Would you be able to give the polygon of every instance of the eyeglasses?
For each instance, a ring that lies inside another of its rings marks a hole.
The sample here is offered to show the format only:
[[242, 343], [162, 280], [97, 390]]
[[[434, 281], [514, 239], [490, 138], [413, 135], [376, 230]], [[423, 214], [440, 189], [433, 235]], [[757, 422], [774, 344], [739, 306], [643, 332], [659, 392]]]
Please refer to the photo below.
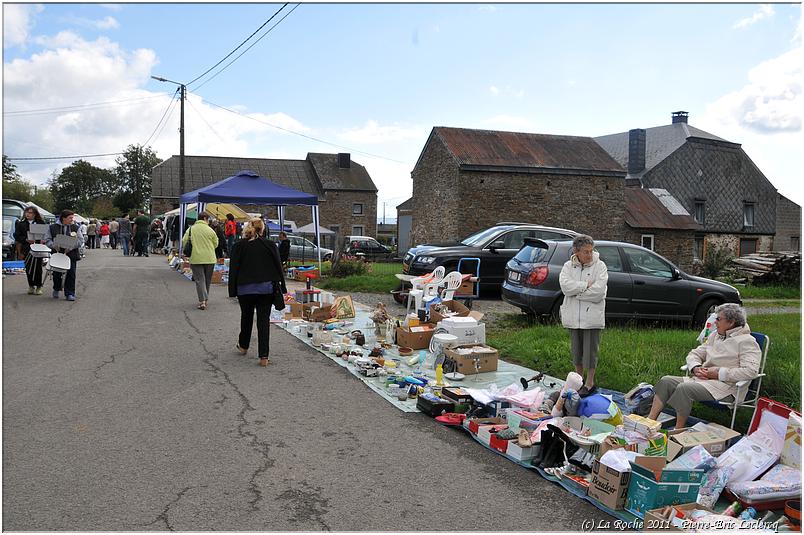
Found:
[[717, 318], [716, 316], [715, 321], [720, 321], [724, 318], [718, 317]]

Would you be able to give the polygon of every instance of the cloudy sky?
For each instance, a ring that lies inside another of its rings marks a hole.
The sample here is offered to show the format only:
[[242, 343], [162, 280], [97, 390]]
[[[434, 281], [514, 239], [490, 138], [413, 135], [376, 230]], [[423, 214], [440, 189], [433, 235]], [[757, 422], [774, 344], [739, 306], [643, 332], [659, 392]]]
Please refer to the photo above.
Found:
[[[740, 144], [782, 194], [801, 204], [802, 51], [801, 6], [785, 4], [539, 5], [481, 4], [300, 4], [290, 4], [232, 56], [190, 86], [186, 111], [186, 154], [199, 155], [304, 158], [307, 152], [351, 152], [354, 160], [366, 166], [379, 189], [380, 215], [385, 202], [390, 217], [412, 191], [410, 173], [433, 125], [594, 136], [669, 124], [671, 111], [688, 110], [692, 125]], [[151, 80], [153, 74], [188, 84], [208, 70], [279, 10], [282, 4], [7, 4], [3, 4], [3, 154], [18, 158], [118, 153], [131, 143], [149, 143], [163, 159], [178, 153], [178, 104], [172, 97], [176, 86]], [[70, 161], [16, 161], [23, 176], [41, 184]], [[114, 156], [88, 159], [99, 166], [113, 166]]]

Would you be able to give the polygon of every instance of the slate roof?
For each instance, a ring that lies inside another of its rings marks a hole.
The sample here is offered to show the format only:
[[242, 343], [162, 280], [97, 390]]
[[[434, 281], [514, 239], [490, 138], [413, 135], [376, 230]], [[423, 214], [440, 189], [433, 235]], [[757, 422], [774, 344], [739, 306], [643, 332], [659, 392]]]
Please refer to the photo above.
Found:
[[399, 205], [396, 206], [397, 211], [404, 210], [412, 210], [413, 208], [413, 198], [411, 197]]
[[[359, 190], [378, 191], [364, 167], [351, 161], [351, 169], [337, 170], [337, 154], [311, 154], [304, 160], [248, 158], [205, 156], [185, 156], [185, 191], [190, 191], [219, 181], [233, 175], [242, 170], [251, 170], [279, 184], [312, 194], [321, 195], [327, 190]], [[155, 167], [152, 172], [152, 197], [179, 197], [179, 156], [174, 155]]]
[[624, 176], [626, 171], [591, 137], [566, 136], [442, 127], [434, 127], [431, 136], [435, 135], [440, 138], [463, 170], [484, 170], [518, 172], [561, 172], [577, 174], [591, 172]]
[[351, 160], [349, 168], [339, 168], [337, 154], [315, 153], [308, 153], [307, 159], [311, 164], [324, 189], [332, 189], [366, 191], [378, 191], [365, 167]]
[[[646, 133], [646, 162], [645, 169], [640, 173], [628, 176], [628, 178], [640, 178], [684, 144], [688, 138], [694, 138], [733, 144], [738, 147], [740, 144], [733, 143], [682, 122], [673, 124], [645, 129]], [[616, 134], [594, 137], [595, 141], [622, 166], [627, 169], [628, 165], [628, 155], [629, 135], [628, 131]]]
[[625, 221], [631, 228], [646, 229], [694, 230], [702, 230], [702, 226], [697, 223], [694, 219], [666, 189], [651, 189], [635, 187], [626, 187], [625, 192]]

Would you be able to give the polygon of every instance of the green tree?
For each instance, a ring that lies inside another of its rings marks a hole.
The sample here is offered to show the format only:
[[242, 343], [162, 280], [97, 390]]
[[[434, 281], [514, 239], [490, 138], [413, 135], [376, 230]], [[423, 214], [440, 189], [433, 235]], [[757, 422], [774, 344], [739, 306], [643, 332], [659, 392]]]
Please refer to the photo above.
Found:
[[110, 197], [106, 196], [100, 196], [95, 199], [92, 205], [91, 216], [102, 219], [108, 219], [117, 214], [114, 206]]
[[68, 209], [83, 213], [90, 213], [97, 198], [103, 196], [105, 192], [114, 187], [116, 177], [112, 171], [94, 166], [88, 162], [82, 160], [78, 160], [62, 170], [60, 174], [54, 175], [49, 184], [55, 210], [60, 211], [64, 209]]
[[13, 199], [25, 202], [32, 202], [49, 211], [53, 212], [53, 201], [51, 193], [47, 187], [37, 186], [21, 176], [13, 163], [8, 160], [7, 156], [3, 155], [3, 182], [2, 191], [4, 198]]
[[[162, 161], [150, 147], [143, 147], [139, 145], [129, 145], [121, 156], [117, 158], [116, 174], [118, 187], [116, 200], [115, 204], [121, 208], [143, 208], [151, 204], [151, 170]], [[122, 192], [130, 193], [130, 197], [123, 196]], [[131, 201], [134, 205], [127, 206]]]
[[17, 181], [22, 179], [17, 170], [16, 165], [11, 162], [6, 155], [2, 155], [3, 171], [3, 181]]

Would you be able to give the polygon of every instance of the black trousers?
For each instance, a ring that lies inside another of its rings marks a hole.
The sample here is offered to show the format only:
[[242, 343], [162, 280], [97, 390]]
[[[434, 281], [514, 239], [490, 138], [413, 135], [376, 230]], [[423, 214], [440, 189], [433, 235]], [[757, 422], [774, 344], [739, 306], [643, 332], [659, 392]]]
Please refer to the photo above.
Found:
[[94, 235], [88, 235], [87, 240], [87, 248], [92, 249], [96, 248], [96, 243], [95, 239], [96, 235], [92, 234]]
[[72, 259], [70, 270], [63, 274], [59, 272], [53, 271], [52, 275], [53, 283], [53, 291], [62, 291], [62, 282], [65, 295], [75, 295], [77, 263], [75, 259]]
[[257, 313], [258, 357], [263, 358], [267, 358], [269, 354], [270, 315], [273, 298], [273, 294], [262, 294], [260, 295], [242, 295], [238, 296], [238, 300], [241, 310], [241, 328], [238, 341], [241, 348], [248, 349], [250, 344], [255, 308]]
[[43, 286], [43, 259], [38, 257], [33, 257], [32, 255], [28, 254], [25, 260], [25, 269], [29, 287], [31, 286], [38, 287]]

